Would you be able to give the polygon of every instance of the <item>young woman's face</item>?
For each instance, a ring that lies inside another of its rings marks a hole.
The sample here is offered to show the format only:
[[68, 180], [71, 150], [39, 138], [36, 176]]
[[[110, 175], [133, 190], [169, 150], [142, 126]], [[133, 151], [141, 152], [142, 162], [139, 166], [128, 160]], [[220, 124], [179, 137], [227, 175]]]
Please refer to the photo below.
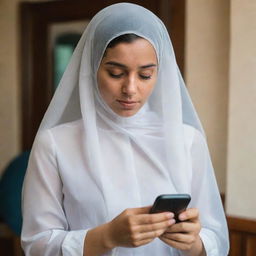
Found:
[[100, 93], [103, 99], [110, 108], [117, 114], [124, 117], [128, 117], [136, 114], [146, 101], [153, 89], [157, 78], [157, 57], [153, 46], [146, 40], [141, 38], [129, 43], [120, 43], [112, 48], [108, 48], [101, 62], [97, 75], [97, 79]]

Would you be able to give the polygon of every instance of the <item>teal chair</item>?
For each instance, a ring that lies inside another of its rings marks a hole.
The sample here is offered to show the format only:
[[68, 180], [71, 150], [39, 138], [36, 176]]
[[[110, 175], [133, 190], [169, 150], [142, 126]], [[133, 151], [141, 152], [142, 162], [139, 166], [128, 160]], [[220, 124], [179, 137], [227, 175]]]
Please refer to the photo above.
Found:
[[27, 151], [13, 159], [4, 171], [2, 176], [0, 180], [0, 221], [4, 223], [19, 237], [21, 233], [22, 222], [21, 207], [21, 196], [22, 186], [27, 166], [30, 152]]

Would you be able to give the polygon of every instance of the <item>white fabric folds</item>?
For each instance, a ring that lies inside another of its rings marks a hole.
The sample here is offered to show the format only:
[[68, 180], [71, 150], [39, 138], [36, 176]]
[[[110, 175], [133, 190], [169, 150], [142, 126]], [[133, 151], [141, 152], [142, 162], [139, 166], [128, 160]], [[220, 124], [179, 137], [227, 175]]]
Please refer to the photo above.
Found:
[[[157, 195], [165, 193], [189, 193], [193, 197], [190, 206], [199, 208], [202, 226], [201, 237], [205, 245], [208, 256], [226, 256], [228, 251], [228, 235], [226, 222], [203, 131], [179, 71], [168, 32], [162, 22], [150, 11], [140, 6], [127, 3], [120, 3], [108, 7], [99, 12], [91, 21], [82, 36], [40, 126], [32, 150], [23, 190], [23, 214], [22, 245], [27, 255], [47, 255], [51, 256], [64, 255], [83, 256], [83, 243], [87, 230], [111, 220], [127, 208], [151, 205]], [[131, 117], [121, 117], [114, 113], [103, 101], [98, 91], [96, 76], [101, 59], [109, 42], [117, 36], [128, 33], [133, 33], [146, 39], [153, 45], [158, 57], [158, 77], [156, 86], [148, 101], [138, 113]], [[164, 256], [183, 255], [181, 251], [171, 248], [158, 239], [148, 245], [134, 249], [128, 248], [116, 248], [106, 255], [160, 255]]]

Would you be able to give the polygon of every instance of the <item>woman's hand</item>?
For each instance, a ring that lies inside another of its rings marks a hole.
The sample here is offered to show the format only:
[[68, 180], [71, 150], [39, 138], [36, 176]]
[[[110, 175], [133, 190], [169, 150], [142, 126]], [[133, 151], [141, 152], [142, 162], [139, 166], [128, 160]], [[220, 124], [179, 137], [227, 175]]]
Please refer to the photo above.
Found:
[[137, 247], [149, 243], [157, 237], [161, 236], [167, 229], [169, 227], [175, 223], [174, 217], [173, 213], [161, 213], [149, 214], [151, 206], [147, 207], [127, 209], [110, 222], [107, 225], [107, 230], [105, 238], [107, 239], [107, 243], [109, 248], [113, 248], [118, 246], [127, 247]]
[[201, 229], [201, 225], [199, 219], [199, 213], [198, 209], [194, 208], [190, 208], [185, 211], [179, 215], [179, 220], [182, 221], [168, 228], [160, 237], [161, 240], [172, 247], [181, 250], [183, 250], [186, 255], [201, 256], [206, 255], [202, 242], [199, 236], [199, 233]]

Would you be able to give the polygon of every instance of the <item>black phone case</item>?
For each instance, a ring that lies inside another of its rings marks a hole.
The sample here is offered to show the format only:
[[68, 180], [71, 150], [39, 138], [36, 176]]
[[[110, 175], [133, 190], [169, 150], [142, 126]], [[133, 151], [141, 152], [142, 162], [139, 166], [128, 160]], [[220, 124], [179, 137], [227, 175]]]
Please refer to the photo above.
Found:
[[156, 199], [150, 211], [150, 213], [168, 212], [172, 212], [174, 213], [176, 222], [179, 222], [178, 217], [178, 215], [186, 209], [191, 199], [190, 195], [188, 194], [166, 194], [162, 195], [159, 195]]

